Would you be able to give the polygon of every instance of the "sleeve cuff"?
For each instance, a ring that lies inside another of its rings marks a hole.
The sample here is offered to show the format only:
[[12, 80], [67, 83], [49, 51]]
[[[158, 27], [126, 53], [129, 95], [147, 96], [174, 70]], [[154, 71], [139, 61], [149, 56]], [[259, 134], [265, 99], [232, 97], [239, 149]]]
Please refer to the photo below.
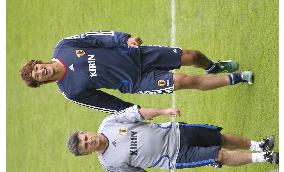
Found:
[[139, 105], [135, 105], [140, 116], [143, 122], [144, 119], [145, 121], [145, 119], [142, 115], [139, 110], [141, 107]]

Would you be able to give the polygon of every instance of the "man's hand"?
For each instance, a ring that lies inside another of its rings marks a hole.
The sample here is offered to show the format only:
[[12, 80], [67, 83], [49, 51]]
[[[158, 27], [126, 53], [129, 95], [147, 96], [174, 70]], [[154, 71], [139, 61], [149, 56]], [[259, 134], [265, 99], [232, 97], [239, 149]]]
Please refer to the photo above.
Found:
[[159, 108], [143, 108], [139, 109], [140, 114], [145, 118], [143, 119], [153, 119], [155, 117], [162, 115], [166, 115], [170, 117], [175, 117], [180, 116], [180, 111], [178, 109], [174, 108], [169, 108], [165, 109]]
[[140, 37], [130, 37], [127, 42], [127, 44], [131, 47], [138, 48], [138, 46], [140, 46], [143, 42]]
[[177, 117], [181, 116], [180, 111], [178, 109], [174, 108], [170, 108], [165, 110], [165, 115], [166, 115], [173, 118], [173, 117]]

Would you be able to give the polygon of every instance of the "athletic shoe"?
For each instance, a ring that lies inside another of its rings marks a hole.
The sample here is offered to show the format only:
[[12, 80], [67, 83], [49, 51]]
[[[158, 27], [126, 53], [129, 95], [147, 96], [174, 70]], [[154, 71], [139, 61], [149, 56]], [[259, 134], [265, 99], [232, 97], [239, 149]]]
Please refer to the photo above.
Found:
[[217, 72], [218, 73], [224, 72], [231, 73], [237, 70], [238, 70], [239, 66], [240, 65], [236, 62], [232, 60], [227, 60], [229, 61], [219, 61], [216, 63], [215, 64], [215, 65], [219, 65], [220, 68], [219, 69]]
[[279, 164], [279, 153], [277, 152], [268, 151], [263, 155], [265, 160], [267, 161], [265, 162], [270, 162], [272, 164]]
[[254, 77], [253, 72], [249, 71], [245, 71], [241, 72], [241, 77], [243, 82], [246, 82], [251, 85], [251, 83], [252, 85], [254, 81]]
[[263, 152], [268, 151], [272, 151], [272, 150], [274, 146], [274, 138], [271, 134], [271, 136], [266, 137], [268, 138], [263, 139], [263, 142], [262, 140], [259, 146], [262, 150]]

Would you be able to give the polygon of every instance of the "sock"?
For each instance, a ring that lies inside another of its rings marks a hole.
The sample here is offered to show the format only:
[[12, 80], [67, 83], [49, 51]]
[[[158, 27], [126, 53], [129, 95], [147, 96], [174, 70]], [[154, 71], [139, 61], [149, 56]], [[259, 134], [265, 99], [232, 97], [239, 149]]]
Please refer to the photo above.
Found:
[[217, 63], [215, 63], [212, 61], [211, 61], [209, 66], [206, 68], [205, 69], [205, 70], [208, 74], [213, 73], [217, 73], [219, 71], [220, 67]]
[[261, 144], [261, 142], [257, 142], [252, 140], [251, 141], [250, 151], [262, 152], [262, 150], [259, 145]]
[[242, 80], [241, 73], [232, 73], [228, 75], [229, 81], [230, 81], [230, 85], [234, 85], [238, 83], [242, 82]]
[[265, 162], [267, 161], [264, 159], [264, 154], [266, 153], [263, 152], [261, 153], [252, 153], [252, 163]]

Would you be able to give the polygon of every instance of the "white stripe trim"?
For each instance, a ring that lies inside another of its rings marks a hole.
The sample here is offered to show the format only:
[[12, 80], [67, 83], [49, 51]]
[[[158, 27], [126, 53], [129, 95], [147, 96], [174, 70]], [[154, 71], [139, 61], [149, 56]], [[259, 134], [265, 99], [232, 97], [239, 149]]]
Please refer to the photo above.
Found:
[[181, 50], [183, 49], [181, 47], [177, 47], [172, 45], [168, 46], [169, 45], [148, 45], [146, 46], [157, 47], [164, 47], [173, 48], [177, 48]]
[[172, 87], [168, 87], [163, 89], [154, 90], [144, 91], [140, 91], [136, 93], [138, 94], [166, 94], [173, 93], [174, 87], [175, 86], [170, 86]]
[[232, 73], [230, 74], [232, 82], [231, 85], [234, 85], [235, 84], [234, 79], [234, 75]]
[[78, 102], [67, 97], [64, 92], [61, 92], [64, 97], [65, 98], [70, 101], [76, 104], [87, 107], [93, 109], [103, 112], [109, 113], [110, 114], [119, 113], [122, 111], [118, 111], [110, 109], [103, 108], [95, 106], [82, 103]]

